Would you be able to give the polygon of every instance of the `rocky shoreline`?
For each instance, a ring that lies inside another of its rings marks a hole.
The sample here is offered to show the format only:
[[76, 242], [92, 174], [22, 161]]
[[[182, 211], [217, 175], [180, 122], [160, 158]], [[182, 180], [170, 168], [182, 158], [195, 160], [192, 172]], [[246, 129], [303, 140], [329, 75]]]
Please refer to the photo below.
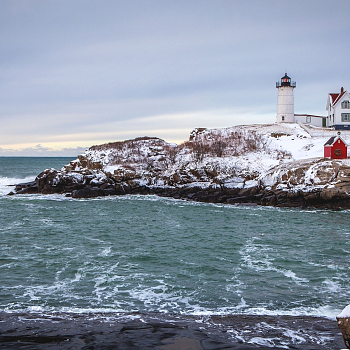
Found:
[[153, 313], [144, 314], [140, 313], [124, 314], [90, 314], [56, 313], [41, 314], [29, 313], [0, 313], [0, 348], [5, 349], [134, 349], [155, 349], [162, 350], [185, 349], [200, 350], [229, 349], [250, 350], [257, 349], [264, 350], [273, 349], [326, 350], [339, 349], [345, 346], [336, 321], [324, 318], [308, 316], [221, 315], [203, 316], [177, 315]]
[[[189, 141], [180, 145], [170, 144], [158, 138], [146, 137], [101, 145], [92, 147], [60, 170], [47, 169], [37, 176], [34, 182], [17, 184], [12, 194], [52, 194], [57, 193], [76, 198], [90, 198], [102, 196], [133, 194], [154, 195], [201, 202], [289, 207], [311, 207], [333, 209], [350, 209], [350, 159], [326, 159], [319, 157], [309, 157], [315, 153], [320, 154], [322, 150], [310, 153], [313, 148], [322, 146], [323, 140], [310, 137], [297, 125], [256, 125], [213, 130], [195, 129], [190, 135]], [[282, 147], [290, 144], [295, 148], [294, 154]], [[300, 159], [300, 153], [306, 157]]]
[[227, 188], [223, 185], [211, 184], [202, 184], [198, 183], [178, 186], [164, 186], [160, 187], [154, 186], [141, 185], [136, 181], [129, 180], [123, 181], [117, 181], [107, 177], [102, 180], [93, 182], [97, 177], [93, 175], [83, 175], [76, 181], [76, 176], [69, 174], [65, 174], [54, 169], [50, 169], [43, 172], [37, 177], [35, 181], [16, 185], [15, 190], [15, 194], [64, 194], [69, 197], [80, 199], [81, 198], [92, 198], [102, 196], [135, 194], [136, 195], [155, 195], [180, 199], [209, 203], [237, 204], [271, 206], [282, 207], [309, 207], [333, 209], [350, 209], [350, 198], [347, 191], [339, 186], [336, 188], [316, 188], [311, 191], [294, 190], [272, 189], [261, 186], [257, 186], [246, 188]]

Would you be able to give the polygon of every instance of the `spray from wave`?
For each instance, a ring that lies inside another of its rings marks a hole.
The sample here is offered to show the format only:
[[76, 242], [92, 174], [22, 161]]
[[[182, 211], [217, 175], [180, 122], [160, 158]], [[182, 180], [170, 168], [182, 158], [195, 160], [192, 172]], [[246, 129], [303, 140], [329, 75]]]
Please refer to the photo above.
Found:
[[12, 191], [14, 190], [14, 186], [17, 184], [22, 183], [33, 181], [34, 181], [36, 176], [32, 175], [34, 176], [28, 176], [24, 178], [20, 178], [2, 177], [0, 175], [0, 196], [6, 195]]

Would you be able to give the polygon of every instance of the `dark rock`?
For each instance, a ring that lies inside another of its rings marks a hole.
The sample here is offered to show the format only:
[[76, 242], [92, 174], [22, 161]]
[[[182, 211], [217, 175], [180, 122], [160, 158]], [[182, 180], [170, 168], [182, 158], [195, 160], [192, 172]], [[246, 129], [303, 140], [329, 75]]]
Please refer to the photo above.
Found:
[[224, 195], [225, 196], [218, 196], [217, 199], [217, 203], [226, 203], [228, 198], [228, 197]]
[[[319, 317], [308, 317], [249, 315], [213, 315], [204, 320], [201, 316], [171, 315], [153, 313], [147, 314], [132, 314], [128, 315], [106, 314], [34, 314], [1, 313], [0, 344], [1, 349], [50, 349], [54, 350], [65, 349], [122, 349], [163, 350], [178, 349], [211, 350], [227, 349], [248, 350], [290, 349], [307, 350], [315, 349], [322, 350], [337, 350], [343, 347], [343, 340], [336, 323], [332, 320]], [[272, 339], [273, 343], [269, 346], [260, 345], [251, 341], [256, 338], [263, 339]], [[301, 334], [305, 340], [296, 342], [289, 334]], [[280, 347], [280, 342], [286, 345]]]
[[[289, 175], [288, 169], [282, 169], [287, 178], [284, 189], [277, 189], [279, 184], [275, 184], [270, 188], [264, 188], [263, 181], [260, 181], [258, 186], [246, 188], [226, 188], [215, 179], [208, 183], [208, 178], [204, 179], [203, 171], [191, 170], [188, 175], [182, 168], [166, 178], [158, 177], [154, 168], [147, 173], [148, 185], [140, 184], [139, 179], [141, 175], [134, 169], [129, 168], [121, 170], [122, 174], [118, 177], [117, 170], [114, 175], [109, 174], [105, 177], [99, 170], [83, 169], [79, 166], [72, 164], [67, 167], [67, 171], [58, 171], [54, 169], [47, 169], [38, 175], [35, 181], [17, 184], [14, 191], [17, 194], [29, 194], [38, 193], [47, 194], [58, 193], [65, 194], [74, 198], [87, 198], [101, 196], [136, 194], [146, 195], [151, 194], [178, 199], [186, 199], [200, 202], [237, 204], [244, 203], [284, 207], [311, 207], [335, 209], [340, 208], [350, 208], [350, 197], [348, 193], [350, 189], [350, 167], [342, 167], [339, 173], [344, 181], [339, 181], [334, 185], [327, 188], [311, 188], [306, 186], [304, 191], [295, 191], [290, 181], [292, 174], [301, 176], [306, 172], [297, 169]], [[319, 175], [325, 181], [330, 178], [333, 173], [328, 174], [329, 170], [322, 170]], [[160, 180], [172, 185], [156, 187]], [[199, 176], [204, 181], [193, 187], [193, 181], [197, 181]], [[99, 168], [99, 163], [89, 165]], [[73, 169], [82, 169], [77, 172]]]
[[107, 187], [109, 188], [105, 188], [103, 191], [105, 196], [110, 196], [118, 194], [116, 193], [116, 189], [112, 187]]
[[57, 183], [56, 183], [55, 179], [58, 173], [58, 171], [54, 169], [47, 169], [41, 173], [37, 176], [36, 181], [38, 187], [38, 191], [39, 193], [48, 194], [55, 193], [59, 191], [57, 187]]
[[100, 186], [98, 187], [102, 190], [106, 190], [105, 189], [110, 186], [110, 184], [109, 183], [105, 183]]
[[72, 194], [72, 198], [91, 198], [101, 196], [105, 195], [104, 194], [103, 190], [101, 190], [97, 187], [85, 187], [85, 188], [78, 190], [73, 191]]
[[36, 181], [30, 181], [32, 182], [24, 183], [16, 184], [15, 186], [15, 190], [16, 192], [27, 189], [31, 189], [36, 188], [37, 190], [37, 185]]
[[238, 194], [238, 196], [242, 197], [246, 197], [250, 195], [252, 191], [252, 188], [243, 188], [245, 189], [241, 189]]
[[228, 189], [225, 189], [226, 192], [228, 196], [234, 196], [238, 194], [241, 190], [240, 188], [232, 188]]

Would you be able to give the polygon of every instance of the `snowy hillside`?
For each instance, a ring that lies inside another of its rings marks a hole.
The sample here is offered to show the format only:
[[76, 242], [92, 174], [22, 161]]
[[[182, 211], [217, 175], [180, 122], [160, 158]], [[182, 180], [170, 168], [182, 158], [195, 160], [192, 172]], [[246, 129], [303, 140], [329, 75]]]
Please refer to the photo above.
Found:
[[[158, 138], [146, 137], [94, 146], [59, 171], [52, 169], [44, 170], [32, 183], [16, 185], [16, 193], [64, 193], [75, 198], [130, 194], [149, 194], [217, 203], [253, 203], [263, 205], [288, 206], [315, 206], [327, 208], [350, 208], [350, 159], [333, 160], [323, 159], [323, 144], [337, 132], [326, 130], [312, 130], [308, 132], [297, 124], [271, 124], [269, 125], [252, 125], [218, 129], [196, 129], [191, 132], [189, 140], [179, 145], [168, 143]], [[348, 143], [346, 132], [343, 137]], [[310, 136], [317, 132], [318, 137]]]
[[190, 140], [180, 145], [170, 144], [158, 138], [142, 138], [92, 147], [63, 170], [70, 172], [79, 172], [86, 168], [108, 174], [119, 180], [137, 180], [139, 184], [158, 186], [179, 185], [197, 182], [206, 186], [208, 182], [223, 184], [228, 187], [246, 187], [255, 186], [260, 179], [274, 167], [295, 161], [323, 157], [323, 145], [331, 135], [336, 135], [335, 131], [329, 132], [325, 137], [313, 137], [297, 124], [264, 124], [256, 125], [238, 126], [220, 129], [195, 129], [190, 136]]

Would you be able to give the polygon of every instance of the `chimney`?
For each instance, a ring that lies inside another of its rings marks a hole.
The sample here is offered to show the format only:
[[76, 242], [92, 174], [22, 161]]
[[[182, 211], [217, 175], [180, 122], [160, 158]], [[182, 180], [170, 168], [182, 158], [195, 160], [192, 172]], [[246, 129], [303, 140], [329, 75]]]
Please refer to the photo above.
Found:
[[342, 86], [341, 88], [341, 93], [345, 92], [344, 91], [344, 88]]

